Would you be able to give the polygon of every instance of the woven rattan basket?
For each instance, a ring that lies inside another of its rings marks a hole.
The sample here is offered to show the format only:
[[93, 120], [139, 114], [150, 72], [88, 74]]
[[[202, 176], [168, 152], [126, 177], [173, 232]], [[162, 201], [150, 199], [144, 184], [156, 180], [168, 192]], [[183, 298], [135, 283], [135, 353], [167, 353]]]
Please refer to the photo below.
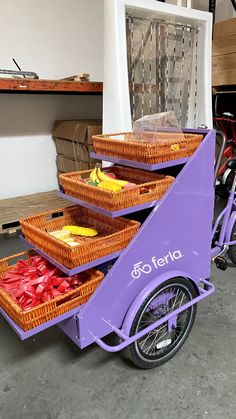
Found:
[[[63, 265], [68, 268], [73, 268], [82, 265], [99, 258], [122, 249], [126, 247], [140, 226], [138, 222], [119, 217], [114, 219], [77, 205], [72, 206], [38, 214], [28, 218], [21, 219], [20, 221], [25, 238]], [[62, 229], [66, 225], [74, 225], [95, 228], [100, 233], [94, 237], [82, 237], [74, 236], [79, 245], [75, 247], [71, 247], [66, 243], [48, 234], [48, 232]], [[59, 215], [55, 219], [54, 215]]]
[[[46, 302], [28, 311], [24, 311], [12, 298], [7, 292], [0, 287], [0, 305], [5, 312], [25, 331], [29, 330], [56, 317], [85, 303], [96, 289], [104, 277], [103, 273], [94, 269], [93, 269], [80, 273], [80, 278], [85, 282], [74, 290], [67, 293], [48, 302]], [[23, 258], [31, 256], [29, 252], [23, 252], [16, 255], [0, 260], [0, 278], [3, 278], [5, 273], [14, 267], [12, 263], [17, 258]]]
[[203, 139], [203, 135], [197, 134], [185, 133], [183, 139], [183, 134], [162, 132], [155, 133], [151, 132], [138, 132], [134, 133], [128, 132], [114, 134], [98, 135], [93, 136], [93, 143], [95, 151], [98, 154], [121, 158], [149, 164], [153, 164], [171, 160], [181, 159], [182, 158], [191, 156], [195, 151]]
[[[112, 172], [118, 179], [126, 180], [131, 183], [135, 183], [136, 187], [118, 192], [114, 192], [97, 187], [81, 182], [81, 179], [88, 178], [91, 171], [74, 172], [60, 175], [60, 181], [66, 194], [106, 209], [112, 211], [114, 211], [151, 201], [161, 198], [174, 180], [173, 177], [132, 168], [119, 166], [114, 166], [107, 170], [108, 172]], [[104, 173], [107, 172], [103, 170]]]

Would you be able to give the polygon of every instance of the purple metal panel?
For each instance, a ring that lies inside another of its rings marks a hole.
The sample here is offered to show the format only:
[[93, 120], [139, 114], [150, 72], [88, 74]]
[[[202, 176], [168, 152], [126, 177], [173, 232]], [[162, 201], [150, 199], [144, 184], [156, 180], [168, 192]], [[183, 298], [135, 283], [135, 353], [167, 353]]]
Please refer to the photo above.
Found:
[[129, 214], [130, 213], [136, 212], [144, 209], [153, 207], [160, 201], [158, 200], [148, 202], [131, 207], [122, 209], [121, 210], [113, 211], [113, 212], [89, 203], [73, 197], [66, 194], [62, 192], [58, 191], [57, 193], [61, 198], [65, 199], [82, 206], [93, 210], [102, 214], [110, 217], [113, 218]]
[[[99, 288], [93, 295], [78, 316], [81, 341], [81, 348], [93, 342], [91, 332], [100, 338], [111, 331], [109, 325], [104, 323], [104, 319], [119, 329], [122, 323], [128, 308], [136, 296], [145, 286], [150, 281], [159, 274], [172, 270], [181, 270], [186, 272], [189, 277], [194, 277], [199, 280], [208, 278], [210, 274], [211, 248], [211, 225], [213, 217], [214, 195], [214, 160], [215, 130], [210, 130], [197, 150], [181, 171], [162, 201], [155, 207], [134, 238], [113, 266], [101, 284]], [[135, 269], [137, 264], [141, 265], [138, 278]]]
[[91, 158], [97, 159], [100, 160], [107, 161], [121, 165], [135, 168], [142, 169], [149, 171], [153, 171], [161, 169], [178, 165], [184, 164], [190, 159], [188, 158], [189, 157], [176, 160], [167, 161], [162, 163], [150, 164], [139, 162], [132, 160], [123, 159], [106, 155], [96, 154], [95, 152], [91, 152], [90, 154]]
[[24, 340], [44, 330], [61, 322], [62, 322], [70, 317], [74, 316], [79, 313], [83, 306], [81, 304], [81, 306], [74, 308], [74, 309], [67, 312], [34, 328], [28, 331], [24, 331], [14, 320], [12, 320], [10, 316], [0, 307], [0, 312], [20, 338], [22, 340]]
[[58, 327], [72, 340], [73, 340], [76, 345], [80, 347], [80, 342], [79, 337], [77, 317], [76, 315], [75, 315], [71, 317], [59, 323], [58, 322]]
[[21, 237], [21, 238], [26, 245], [33, 249], [39, 254], [46, 259], [55, 266], [67, 275], [72, 276], [99, 265], [114, 259], [118, 258], [123, 251], [123, 250], [118, 251], [95, 260], [83, 265], [81, 265], [75, 268], [71, 269], [68, 268], [58, 262], [43, 251], [34, 245], [22, 236]]

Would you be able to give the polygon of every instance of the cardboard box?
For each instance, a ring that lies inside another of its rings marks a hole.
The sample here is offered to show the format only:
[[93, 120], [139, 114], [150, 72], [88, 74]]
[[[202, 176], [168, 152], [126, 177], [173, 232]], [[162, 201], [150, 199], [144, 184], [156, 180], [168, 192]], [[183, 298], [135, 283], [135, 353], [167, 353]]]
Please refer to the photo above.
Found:
[[54, 137], [57, 153], [64, 156], [68, 157], [74, 160], [79, 160], [91, 162], [93, 161], [90, 156], [90, 152], [94, 151], [93, 146], [84, 144], [77, 143], [59, 138]]
[[64, 172], [63, 172], [59, 170], [57, 172], [57, 176], [58, 184], [61, 190], [62, 188], [60, 184], [60, 176], [59, 178], [60, 175], [66, 173]]
[[59, 155], [56, 158], [56, 162], [58, 171], [63, 172], [70, 172], [84, 170], [89, 170], [89, 169], [94, 167], [94, 165], [96, 164], [82, 161], [76, 161], [65, 156]]
[[53, 133], [52, 132], [53, 137], [59, 138], [70, 141], [84, 144], [88, 145], [92, 145], [92, 136], [98, 134], [102, 134], [102, 124], [101, 120], [56, 120], [54, 124]]

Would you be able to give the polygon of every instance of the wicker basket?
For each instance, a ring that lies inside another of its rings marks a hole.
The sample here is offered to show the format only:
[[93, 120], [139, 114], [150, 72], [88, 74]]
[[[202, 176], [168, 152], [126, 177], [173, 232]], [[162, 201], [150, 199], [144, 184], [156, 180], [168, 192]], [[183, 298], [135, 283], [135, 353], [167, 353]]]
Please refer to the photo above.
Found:
[[[93, 143], [96, 153], [99, 154], [131, 160], [151, 164], [159, 163], [166, 161], [179, 159], [191, 156], [195, 151], [203, 139], [203, 135], [197, 134], [186, 133], [183, 140], [183, 134], [158, 132], [159, 133], [147, 132], [139, 132], [135, 133], [127, 132], [114, 134], [98, 135], [93, 135]], [[179, 144], [179, 150], [172, 146]], [[156, 137], [153, 143], [154, 136]]]
[[[87, 281], [74, 290], [69, 292], [50, 301], [42, 304], [28, 311], [24, 311], [12, 298], [7, 292], [0, 287], [0, 305], [7, 314], [25, 331], [29, 330], [42, 324], [75, 308], [85, 303], [90, 297], [96, 289], [104, 277], [103, 273], [95, 269], [91, 269], [80, 274], [81, 280]], [[23, 252], [16, 255], [0, 260], [0, 278], [3, 278], [5, 273], [13, 268], [12, 262], [20, 257], [21, 259], [30, 256], [30, 252]]]
[[89, 177], [91, 171], [74, 172], [60, 175], [60, 181], [66, 194], [106, 209], [112, 211], [118, 210], [161, 198], [174, 180], [173, 177], [132, 168], [119, 166], [114, 166], [108, 170], [115, 174], [118, 179], [126, 180], [131, 183], [135, 183], [137, 186], [130, 189], [114, 192], [89, 185], [80, 181], [81, 179]]
[[[39, 214], [28, 218], [22, 219], [20, 221], [25, 238], [63, 265], [68, 268], [73, 268], [82, 265], [99, 258], [122, 249], [126, 247], [140, 226], [138, 222], [119, 217], [114, 219], [77, 205], [76, 205]], [[77, 225], [87, 227], [92, 227], [98, 230], [99, 234], [94, 237], [81, 237], [75, 236], [75, 240], [79, 242], [79, 246], [71, 247], [66, 243], [48, 234], [48, 232], [62, 229], [64, 225]], [[55, 218], [54, 215], [60, 215]]]

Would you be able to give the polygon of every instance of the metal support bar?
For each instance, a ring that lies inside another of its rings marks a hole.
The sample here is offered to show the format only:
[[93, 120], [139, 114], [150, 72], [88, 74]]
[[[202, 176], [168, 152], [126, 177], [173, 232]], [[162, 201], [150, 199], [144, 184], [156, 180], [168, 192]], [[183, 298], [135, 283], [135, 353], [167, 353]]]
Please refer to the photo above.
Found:
[[206, 280], [201, 280], [200, 282], [207, 286], [207, 290], [201, 287], [197, 287], [199, 288], [200, 295], [195, 298], [172, 312], [160, 319], [155, 322], [151, 325], [134, 335], [130, 337], [125, 335], [121, 330], [110, 324], [111, 328], [118, 336], [124, 338], [123, 342], [117, 345], [113, 346], [107, 344], [101, 339], [95, 336], [91, 330], [89, 331], [93, 338], [94, 342], [98, 344], [101, 348], [109, 352], [117, 352], [123, 349], [161, 325], [188, 308], [197, 303], [208, 296], [214, 292], [215, 286], [210, 282]]
[[209, 0], [209, 13], [210, 11], [213, 15], [213, 25], [215, 21], [216, 2], [216, 0]]

